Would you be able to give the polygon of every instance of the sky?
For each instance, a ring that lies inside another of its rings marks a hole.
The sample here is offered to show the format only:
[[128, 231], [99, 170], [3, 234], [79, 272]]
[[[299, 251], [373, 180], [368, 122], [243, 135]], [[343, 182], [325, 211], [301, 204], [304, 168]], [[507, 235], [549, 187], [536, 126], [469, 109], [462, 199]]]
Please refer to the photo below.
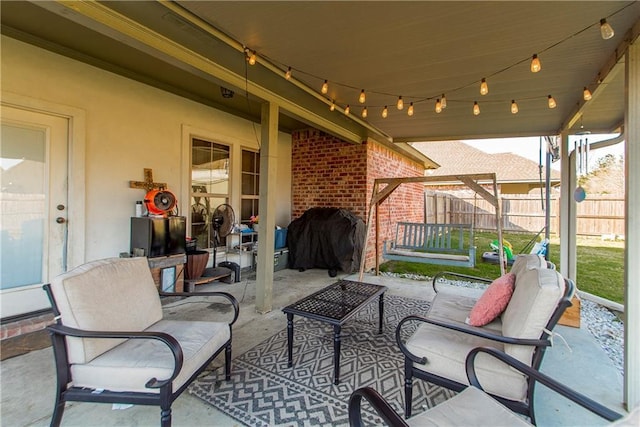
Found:
[[[491, 139], [468, 140], [462, 141], [469, 145], [488, 153], [513, 153], [539, 163], [540, 159], [540, 137], [523, 137], [521, 138], [513, 138]], [[590, 159], [589, 163], [591, 168], [597, 164], [597, 160], [608, 154], [612, 154], [617, 157], [624, 154], [624, 144], [620, 143], [613, 146], [606, 147], [596, 150], [592, 150], [589, 155]], [[605, 140], [617, 136], [615, 135], [587, 135], [588, 143]], [[561, 169], [559, 160], [552, 165], [553, 169]], [[543, 153], [542, 163], [546, 161]], [[544, 144], [543, 147], [546, 151]]]

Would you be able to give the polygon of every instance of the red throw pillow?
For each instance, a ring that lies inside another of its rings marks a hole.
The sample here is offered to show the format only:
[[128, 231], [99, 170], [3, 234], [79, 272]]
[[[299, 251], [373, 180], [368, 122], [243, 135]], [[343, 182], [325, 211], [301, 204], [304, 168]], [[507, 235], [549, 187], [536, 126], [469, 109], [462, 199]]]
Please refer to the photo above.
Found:
[[466, 323], [473, 326], [483, 326], [491, 322], [501, 314], [506, 308], [510, 300], [514, 290], [516, 276], [512, 273], [508, 273], [493, 281], [475, 304], [470, 313]]

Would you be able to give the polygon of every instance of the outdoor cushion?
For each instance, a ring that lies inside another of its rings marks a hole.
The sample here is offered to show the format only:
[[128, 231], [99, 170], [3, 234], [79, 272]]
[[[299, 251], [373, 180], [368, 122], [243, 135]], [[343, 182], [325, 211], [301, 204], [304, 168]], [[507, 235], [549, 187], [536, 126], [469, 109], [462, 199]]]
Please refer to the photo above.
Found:
[[[145, 383], [151, 378], [162, 380], [170, 377], [174, 367], [174, 359], [168, 347], [158, 340], [139, 340], [131, 339], [121, 344], [85, 364], [77, 364], [72, 366], [73, 385], [78, 387], [103, 388], [113, 391], [128, 391], [152, 393], [158, 393], [159, 389], [146, 388]], [[164, 332], [174, 337], [182, 347], [184, 359], [183, 366], [179, 374], [173, 381], [173, 390], [178, 390], [209, 358], [230, 339], [230, 329], [228, 323], [192, 321], [188, 322], [161, 320], [146, 331]]]
[[426, 427], [433, 426], [473, 426], [477, 425], [494, 426], [530, 426], [532, 425], [477, 388], [471, 386], [449, 399], [411, 418], [406, 422], [411, 426], [422, 426]]
[[[467, 355], [472, 348], [483, 346], [488, 346], [503, 350], [503, 344], [476, 336], [429, 324], [421, 324], [412, 336], [406, 343], [407, 348], [414, 354], [427, 357], [426, 365], [414, 364], [417, 369], [424, 370], [436, 375], [456, 381], [463, 384], [468, 384], [465, 368], [465, 360]], [[518, 401], [525, 399], [527, 384], [525, 376], [514, 370], [507, 368], [503, 363], [496, 359], [485, 355], [479, 355], [476, 364], [476, 371], [481, 383], [487, 392]]]
[[[536, 269], [525, 271], [517, 275], [515, 289], [510, 302], [502, 315], [502, 335], [517, 338], [531, 338], [536, 339], [540, 338], [552, 315], [565, 293], [565, 282], [562, 276], [558, 271], [550, 269]], [[530, 366], [534, 347], [510, 344], [505, 344], [505, 352], [524, 363]]]
[[517, 276], [519, 274], [525, 271], [530, 270], [536, 268], [547, 268], [547, 262], [544, 256], [535, 254], [523, 254], [517, 256], [511, 268], [510, 272]]
[[[464, 296], [447, 290], [437, 293], [432, 303], [428, 312], [428, 317], [449, 322], [453, 321], [457, 322], [464, 323], [469, 316], [470, 312], [476, 303], [478, 299], [477, 297]], [[502, 333], [502, 322], [500, 317], [498, 316], [489, 323], [483, 326], [484, 329], [489, 329], [500, 334]]]
[[483, 326], [491, 322], [499, 316], [506, 308], [514, 291], [514, 285], [516, 276], [512, 273], [508, 273], [493, 281], [482, 295], [476, 302], [470, 312], [467, 323], [473, 326]]
[[[156, 286], [149, 271], [147, 259], [143, 257], [136, 258], [119, 258], [99, 260], [85, 264], [55, 278], [51, 282], [51, 288], [57, 304], [63, 324], [70, 327], [87, 330], [130, 331], [140, 331], [148, 328], [162, 318], [162, 309]], [[68, 337], [67, 341], [70, 363], [85, 363], [125, 341], [114, 339], [85, 339]]]

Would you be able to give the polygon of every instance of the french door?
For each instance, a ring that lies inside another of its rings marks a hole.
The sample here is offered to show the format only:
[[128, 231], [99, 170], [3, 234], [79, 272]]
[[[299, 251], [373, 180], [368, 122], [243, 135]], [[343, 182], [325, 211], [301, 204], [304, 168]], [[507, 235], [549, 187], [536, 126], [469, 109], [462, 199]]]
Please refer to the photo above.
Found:
[[0, 295], [2, 319], [51, 307], [41, 286], [66, 269], [67, 222], [68, 200], [67, 188], [69, 119], [43, 113], [25, 110], [4, 104], [1, 108], [0, 172]]

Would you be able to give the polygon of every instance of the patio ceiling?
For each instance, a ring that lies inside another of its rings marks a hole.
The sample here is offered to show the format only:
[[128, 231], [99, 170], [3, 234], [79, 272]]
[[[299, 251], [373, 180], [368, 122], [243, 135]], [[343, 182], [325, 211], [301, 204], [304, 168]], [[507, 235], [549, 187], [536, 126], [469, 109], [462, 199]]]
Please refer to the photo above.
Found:
[[[400, 142], [557, 134], [564, 129], [602, 133], [616, 131], [624, 122], [624, 47], [638, 36], [640, 25], [640, 2], [597, 1], [501, 2], [273, 2], [181, 1], [173, 2], [109, 2], [45, 3], [2, 2], [2, 29], [4, 33], [259, 122], [259, 102], [269, 100], [281, 106], [280, 125], [284, 131], [312, 125], [355, 142], [371, 137], [383, 141]], [[165, 42], [159, 45], [122, 25], [124, 16]], [[616, 32], [612, 39], [602, 40], [598, 22], [605, 17]], [[528, 65], [534, 52], [541, 58], [542, 71], [531, 73]], [[257, 65], [247, 65], [242, 45], [257, 53]], [[435, 101], [445, 93], [448, 106], [440, 115], [434, 111]], [[482, 77], [488, 81], [489, 94], [480, 96], [479, 88]], [[233, 99], [222, 97], [220, 85], [235, 91]], [[184, 50], [173, 50], [173, 41], [201, 62], [181, 56]], [[395, 106], [398, 96], [402, 96], [406, 107], [400, 112]], [[292, 66], [293, 78], [289, 82], [282, 77], [287, 68]], [[584, 86], [594, 94], [590, 101], [583, 101]], [[327, 95], [319, 94], [324, 79], [330, 84]], [[554, 110], [547, 106], [548, 94], [558, 102]], [[511, 100], [518, 103], [519, 114], [510, 114]], [[476, 100], [482, 112], [474, 117], [471, 108]], [[367, 95], [364, 105], [357, 100], [362, 88]], [[410, 102], [414, 103], [415, 115], [406, 115]], [[330, 98], [336, 101], [337, 111], [329, 111]], [[389, 112], [387, 119], [380, 117], [385, 104]], [[360, 114], [365, 104], [369, 114], [365, 120]], [[348, 117], [342, 112], [348, 103], [352, 111]]]

